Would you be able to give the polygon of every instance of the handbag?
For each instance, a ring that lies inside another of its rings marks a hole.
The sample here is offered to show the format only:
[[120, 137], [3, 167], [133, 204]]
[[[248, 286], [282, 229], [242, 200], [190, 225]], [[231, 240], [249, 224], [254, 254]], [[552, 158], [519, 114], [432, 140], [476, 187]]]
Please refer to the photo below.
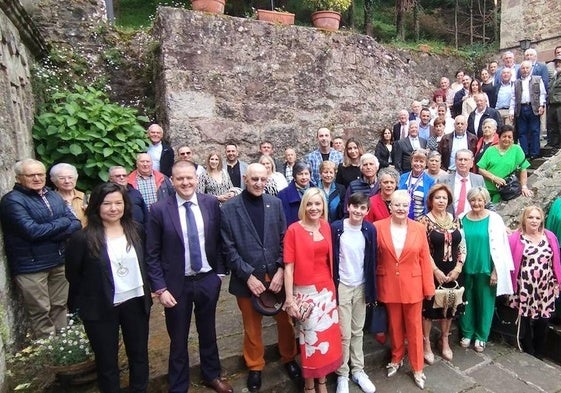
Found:
[[451, 311], [451, 315], [455, 315], [459, 306], [464, 304], [463, 295], [465, 290], [464, 286], [460, 287], [457, 281], [453, 281], [452, 283], [454, 286], [450, 288], [443, 286], [445, 284], [440, 284], [435, 291], [434, 301], [433, 306], [435, 308], [443, 308], [443, 314], [445, 317], [450, 309]]
[[388, 324], [387, 311], [385, 305], [381, 303], [376, 302], [373, 304], [368, 304], [366, 310], [365, 324], [364, 329], [366, 332], [374, 334], [379, 333], [383, 333], [387, 332], [388, 328]]
[[498, 188], [498, 190], [502, 200], [508, 201], [516, 198], [522, 194], [522, 188], [520, 183], [514, 171], [510, 175], [505, 178], [506, 184]]

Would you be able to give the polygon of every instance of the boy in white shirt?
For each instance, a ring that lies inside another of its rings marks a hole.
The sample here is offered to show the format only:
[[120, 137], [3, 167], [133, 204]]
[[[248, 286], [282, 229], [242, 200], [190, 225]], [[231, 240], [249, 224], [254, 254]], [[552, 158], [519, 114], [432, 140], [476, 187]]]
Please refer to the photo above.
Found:
[[349, 393], [349, 371], [353, 382], [358, 384], [365, 393], [374, 393], [376, 388], [364, 371], [363, 332], [367, 303], [373, 303], [376, 299], [375, 275], [376, 257], [376, 228], [364, 219], [369, 209], [369, 199], [367, 195], [357, 192], [350, 196], [347, 207], [349, 218], [336, 221], [331, 224], [334, 262], [333, 266], [334, 270], [333, 274], [337, 290], [338, 300], [339, 321], [342, 333], [343, 355], [343, 363], [337, 371], [337, 393]]

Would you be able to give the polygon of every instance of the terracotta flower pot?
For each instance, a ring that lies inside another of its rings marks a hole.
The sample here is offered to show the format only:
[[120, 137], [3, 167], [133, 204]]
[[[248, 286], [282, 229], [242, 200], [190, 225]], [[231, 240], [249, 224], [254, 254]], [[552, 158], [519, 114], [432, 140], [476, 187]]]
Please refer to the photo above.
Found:
[[225, 2], [227, 0], [192, 0], [192, 9], [196, 11], [201, 11], [218, 14], [224, 14]]
[[341, 14], [337, 12], [333, 11], [317, 11], [312, 14], [312, 22], [314, 27], [327, 30], [338, 30], [341, 18]]
[[267, 10], [259, 9], [257, 11], [257, 18], [258, 20], [287, 25], [293, 25], [295, 20], [295, 14], [286, 12], [271, 11]]

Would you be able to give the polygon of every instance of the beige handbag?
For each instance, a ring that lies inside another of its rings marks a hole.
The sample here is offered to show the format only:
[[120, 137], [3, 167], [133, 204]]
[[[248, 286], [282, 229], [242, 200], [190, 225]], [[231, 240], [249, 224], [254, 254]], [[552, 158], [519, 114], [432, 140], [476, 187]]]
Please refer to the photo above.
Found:
[[452, 315], [455, 315], [457, 310], [458, 306], [463, 304], [463, 296], [465, 288], [464, 287], [460, 287], [457, 281], [454, 281], [449, 284], [454, 284], [454, 286], [450, 288], [444, 287], [443, 284], [439, 285], [435, 292], [434, 301], [434, 308], [443, 308], [443, 314], [447, 315], [447, 310], [452, 309]]

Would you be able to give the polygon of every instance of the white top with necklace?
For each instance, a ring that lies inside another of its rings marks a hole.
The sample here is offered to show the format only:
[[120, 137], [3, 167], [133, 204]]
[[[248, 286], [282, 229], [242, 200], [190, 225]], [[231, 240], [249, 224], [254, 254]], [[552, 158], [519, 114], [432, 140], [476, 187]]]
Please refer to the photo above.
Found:
[[132, 245], [127, 251], [127, 240], [125, 235], [114, 238], [106, 238], [107, 247], [114, 284], [115, 289], [113, 303], [116, 305], [136, 297], [144, 296], [143, 282], [137, 255], [134, 247]]

